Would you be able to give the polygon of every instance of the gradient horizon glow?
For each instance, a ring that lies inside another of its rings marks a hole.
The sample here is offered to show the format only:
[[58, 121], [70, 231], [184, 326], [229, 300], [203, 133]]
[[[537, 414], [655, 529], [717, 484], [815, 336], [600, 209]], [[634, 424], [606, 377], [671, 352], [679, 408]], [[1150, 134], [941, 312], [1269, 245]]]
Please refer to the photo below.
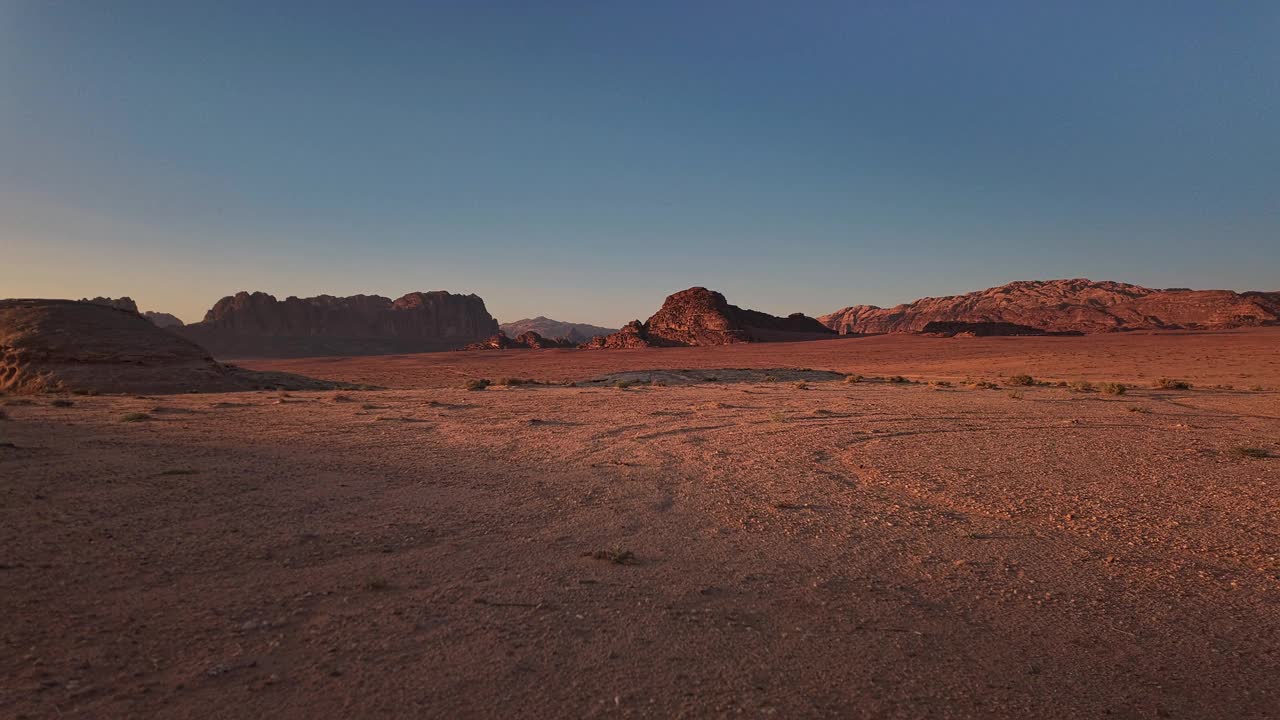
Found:
[[720, 290], [732, 303], [778, 314], [823, 314], [854, 303], [890, 305], [928, 295], [956, 294], [1020, 279], [1086, 277], [1168, 287], [1280, 290], [1280, 4], [1273, 2], [806, 2], [330, 2], [84, 3], [0, 0], [0, 297], [132, 296], [143, 307], [195, 321], [220, 297], [245, 289], [288, 295], [399, 294], [438, 289], [479, 294], [500, 322], [535, 316], [614, 326], [653, 313], [667, 294], [697, 284]]

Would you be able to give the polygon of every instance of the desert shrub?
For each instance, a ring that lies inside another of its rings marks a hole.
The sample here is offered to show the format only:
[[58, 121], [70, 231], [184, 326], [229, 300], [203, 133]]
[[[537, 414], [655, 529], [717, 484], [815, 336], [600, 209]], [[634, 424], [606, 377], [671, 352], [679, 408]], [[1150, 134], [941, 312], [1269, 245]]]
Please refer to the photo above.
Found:
[[480, 378], [478, 379], [471, 379], [467, 381], [464, 386], [467, 391], [480, 391], [485, 389], [492, 383], [487, 379]]
[[979, 389], [999, 389], [999, 385], [993, 382], [985, 380], [981, 380], [969, 383], [973, 387]]
[[1160, 389], [1165, 389], [1186, 390], [1191, 389], [1191, 384], [1186, 381], [1177, 379], [1162, 377], [1155, 381], [1154, 386]]
[[1099, 388], [1103, 394], [1116, 396], [1125, 395], [1127, 391], [1127, 386], [1121, 383], [1111, 382], [1101, 383]]
[[809, 390], [810, 386], [804, 382], [795, 382], [793, 385], [794, 388], [800, 390]]
[[1265, 388], [1261, 385], [1255, 385], [1250, 387], [1250, 390], [1256, 392], [1260, 392], [1265, 390]]
[[776, 382], [777, 380], [776, 376], [770, 375], [766, 375], [763, 380], [765, 382], [770, 382], [768, 383]]
[[888, 378], [887, 382], [894, 384], [909, 384], [911, 381], [903, 376], [897, 375]]
[[1082, 393], [1091, 392], [1095, 389], [1091, 382], [1083, 380], [1077, 380], [1070, 383], [1068, 387], [1073, 392]]
[[150, 420], [152, 416], [144, 412], [132, 412], [126, 414], [121, 417], [121, 422], [138, 422]]
[[1269, 451], [1263, 448], [1253, 447], [1237, 447], [1233, 449], [1233, 453], [1240, 457], [1260, 459], [1270, 457]]
[[1012, 399], [1019, 400], [1023, 399], [1024, 396], [1022, 391], [1018, 390], [1009, 390], [1006, 395]]
[[951, 388], [953, 383], [946, 381], [938, 380], [930, 383], [931, 386], [937, 388]]
[[1006, 382], [1012, 386], [1032, 386], [1036, 384], [1036, 382], [1032, 376], [1023, 374], [1009, 377]]
[[855, 384], [862, 381], [864, 379], [862, 375], [856, 374], [849, 374], [844, 377], [843, 382], [846, 384]]
[[634, 379], [617, 379], [612, 383], [613, 387], [620, 389], [625, 389], [634, 386], [644, 384], [642, 381]]
[[494, 384], [501, 386], [517, 386], [538, 384], [536, 380], [513, 377], [514, 378], [501, 378]]

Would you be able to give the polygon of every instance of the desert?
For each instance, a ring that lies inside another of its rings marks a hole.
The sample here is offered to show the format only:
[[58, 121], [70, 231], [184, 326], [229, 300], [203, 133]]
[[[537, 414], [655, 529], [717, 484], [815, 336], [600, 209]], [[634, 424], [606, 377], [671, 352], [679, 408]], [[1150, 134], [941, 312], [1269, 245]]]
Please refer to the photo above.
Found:
[[1280, 567], [1275, 545], [1280, 477], [1280, 327], [1223, 332], [1134, 333], [1065, 337], [944, 338], [897, 334], [789, 343], [638, 349], [473, 351], [375, 357], [239, 360], [246, 371], [288, 372], [358, 388], [153, 395], [8, 395], [0, 428], [5, 646], [0, 712], [10, 717], [483, 716], [532, 717], [1269, 717], [1277, 704]]
[[1167, 720], [1280, 720], [1280, 6], [1273, 2], [289, 2], [0, 2], [0, 720]]

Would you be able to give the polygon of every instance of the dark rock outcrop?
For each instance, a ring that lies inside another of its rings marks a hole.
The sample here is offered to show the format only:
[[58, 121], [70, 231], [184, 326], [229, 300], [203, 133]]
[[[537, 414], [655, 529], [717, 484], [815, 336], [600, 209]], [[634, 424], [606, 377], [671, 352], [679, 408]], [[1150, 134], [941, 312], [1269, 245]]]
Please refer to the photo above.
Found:
[[830, 338], [834, 332], [816, 320], [798, 313], [785, 317], [779, 317], [730, 305], [722, 294], [702, 287], [695, 287], [668, 296], [660, 310], [643, 323], [634, 321], [615, 334], [595, 339], [583, 347], [604, 348], [627, 348], [657, 346], [686, 346], [719, 345], [749, 342], [795, 341]]
[[450, 350], [483, 340], [499, 332], [497, 323], [488, 313], [482, 299], [475, 295], [458, 295], [443, 291], [410, 293], [394, 301], [381, 296], [359, 295], [348, 297], [320, 296], [309, 298], [290, 297], [282, 301], [264, 292], [242, 293], [221, 299], [206, 315], [203, 321], [173, 330], [201, 344], [219, 357], [290, 357], [386, 354]]
[[492, 350], [569, 348], [576, 347], [576, 343], [561, 339], [545, 338], [532, 330], [521, 334], [514, 339], [509, 337], [505, 333], [500, 332], [481, 342], [468, 344], [462, 350]]
[[124, 393], [162, 393], [217, 392], [273, 388], [292, 389], [323, 389], [344, 386], [288, 374], [252, 372], [214, 361], [207, 351], [190, 341], [155, 326], [134, 311], [97, 303], [62, 300], [0, 300], [0, 390], [18, 393], [55, 392]]
[[1213, 329], [1277, 323], [1280, 319], [1280, 293], [1248, 292], [1243, 293], [1221, 290], [1157, 290], [1118, 282], [1074, 279], [1043, 281], [1021, 281], [964, 295], [921, 299], [889, 309], [866, 305], [849, 307], [819, 318], [826, 326], [843, 334], [921, 332], [932, 323], [956, 323], [984, 324], [994, 329], [1002, 324], [1054, 333], [1090, 333], [1144, 329]]
[[540, 316], [535, 318], [500, 324], [500, 330], [510, 337], [516, 337], [527, 332], [535, 332], [541, 337], [567, 340], [575, 344], [587, 342], [595, 337], [608, 335], [617, 332], [617, 328], [607, 328], [588, 324], [563, 322]]

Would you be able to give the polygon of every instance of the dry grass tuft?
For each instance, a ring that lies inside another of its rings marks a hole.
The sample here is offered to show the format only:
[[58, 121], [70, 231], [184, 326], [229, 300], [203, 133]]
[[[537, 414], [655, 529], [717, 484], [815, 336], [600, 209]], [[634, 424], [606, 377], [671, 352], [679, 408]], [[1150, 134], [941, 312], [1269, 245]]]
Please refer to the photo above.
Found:
[[1093, 392], [1095, 388], [1091, 382], [1083, 380], [1077, 380], [1069, 383], [1068, 387], [1072, 392], [1083, 393]]
[[1009, 377], [1006, 381], [1008, 385], [1015, 386], [1023, 386], [1023, 387], [1036, 385], [1036, 381], [1032, 376], [1023, 374]]
[[1128, 389], [1127, 386], [1121, 383], [1113, 382], [1107, 382], [1101, 384], [1099, 388], [1103, 394], [1117, 396], [1125, 395]]
[[588, 553], [586, 555], [595, 559], [606, 560], [614, 564], [624, 565], [637, 563], [637, 559], [635, 555], [631, 550], [615, 547], [616, 548], [602, 549]]
[[469, 379], [464, 385], [465, 389], [469, 391], [480, 391], [485, 389], [490, 386], [491, 382], [487, 379], [479, 378], [481, 379]]
[[1155, 381], [1154, 386], [1159, 389], [1189, 390], [1192, 386], [1189, 382], [1182, 380], [1162, 377]]

